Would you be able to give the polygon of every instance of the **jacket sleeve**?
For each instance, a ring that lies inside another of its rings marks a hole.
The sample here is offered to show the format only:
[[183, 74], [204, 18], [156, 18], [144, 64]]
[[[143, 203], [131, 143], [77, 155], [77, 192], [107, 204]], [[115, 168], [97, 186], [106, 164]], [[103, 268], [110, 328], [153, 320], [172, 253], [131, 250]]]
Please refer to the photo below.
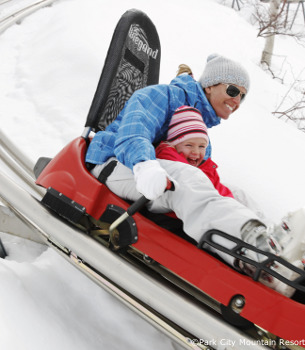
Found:
[[215, 188], [219, 193], [222, 196], [234, 198], [233, 194], [232, 193], [229, 188], [225, 186], [220, 182], [220, 178], [218, 173], [217, 170], [217, 164], [212, 161], [210, 157], [209, 159], [199, 166], [199, 167], [209, 178], [213, 184]]
[[168, 126], [171, 113], [175, 110], [176, 106], [184, 103], [184, 94], [176, 90], [174, 94], [168, 85], [153, 85], [137, 91], [132, 96], [121, 113], [121, 122], [117, 134], [114, 147], [114, 154], [121, 163], [132, 169], [134, 165], [139, 162], [152, 159], [156, 159], [153, 143], [164, 139]]

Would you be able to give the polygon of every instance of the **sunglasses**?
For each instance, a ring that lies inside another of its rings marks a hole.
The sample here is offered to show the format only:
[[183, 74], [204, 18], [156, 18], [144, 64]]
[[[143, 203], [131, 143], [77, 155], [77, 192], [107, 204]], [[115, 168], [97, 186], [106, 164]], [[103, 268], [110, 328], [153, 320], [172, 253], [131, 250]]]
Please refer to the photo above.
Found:
[[226, 90], [227, 95], [228, 95], [233, 98], [238, 96], [239, 94], [241, 103], [244, 99], [246, 95], [246, 94], [241, 92], [236, 86], [229, 84], [222, 84], [225, 85], [227, 87]]

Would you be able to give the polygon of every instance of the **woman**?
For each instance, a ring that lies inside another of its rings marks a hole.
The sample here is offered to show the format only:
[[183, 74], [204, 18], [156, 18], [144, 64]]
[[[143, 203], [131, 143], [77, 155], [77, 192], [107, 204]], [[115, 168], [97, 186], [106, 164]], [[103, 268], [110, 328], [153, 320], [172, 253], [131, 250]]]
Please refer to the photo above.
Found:
[[[183, 105], [192, 106], [199, 110], [208, 128], [218, 125], [222, 119], [227, 119], [237, 110], [249, 91], [250, 81], [248, 73], [240, 64], [228, 58], [214, 54], [209, 56], [204, 71], [197, 83], [190, 73], [178, 75], [170, 84], [149, 86], [135, 92], [126, 104], [116, 120], [103, 131], [97, 133], [90, 144], [86, 157], [86, 162], [96, 164], [91, 173], [98, 178], [105, 171], [107, 164], [116, 164], [107, 178], [106, 184], [110, 190], [122, 198], [135, 201], [143, 194], [150, 200], [148, 207], [152, 212], [164, 213], [174, 211], [182, 221], [185, 233], [199, 242], [204, 233], [212, 229], [220, 230], [245, 241], [265, 251], [273, 250], [279, 245], [267, 235], [266, 227], [253, 212], [232, 198], [221, 196], [206, 175], [199, 169], [180, 162], [156, 158], [154, 145], [165, 139], [171, 118], [176, 109]], [[269, 276], [267, 281], [271, 287], [287, 295], [291, 295], [293, 290], [277, 280], [270, 280]], [[218, 252], [226, 261], [249, 274], [254, 273], [249, 267], [227, 255]], [[175, 183], [175, 191], [164, 192], [169, 178]], [[211, 156], [211, 145], [209, 145], [206, 152], [205, 160]], [[228, 242], [220, 238], [218, 243], [227, 246]], [[253, 259], [260, 260], [260, 256], [255, 253]], [[288, 270], [286, 278], [293, 277]], [[280, 266], [275, 266], [278, 272], [280, 273]], [[244, 253], [251, 255], [252, 251]]]
[[[228, 119], [231, 114], [237, 110], [249, 89], [249, 76], [245, 69], [239, 64], [227, 58], [217, 55], [208, 56], [208, 61], [199, 82], [195, 81], [191, 75], [187, 74], [178, 75], [169, 85], [153, 85], [137, 91], [133, 94], [116, 120], [103, 131], [97, 133], [91, 143], [86, 156], [86, 162], [98, 165], [102, 164], [102, 167], [96, 166], [93, 172], [96, 176], [110, 157], [116, 157], [118, 161], [132, 170], [135, 174], [138, 191], [151, 200], [158, 198], [163, 192], [166, 185], [166, 172], [156, 160], [155, 151], [153, 144], [157, 143], [165, 139], [171, 117], [176, 109], [183, 105], [195, 106], [202, 115], [204, 121], [208, 128], [218, 125], [222, 119]], [[149, 172], [141, 169], [148, 169], [157, 176], [158, 180], [147, 184], [142, 174]], [[209, 145], [206, 153], [205, 160], [211, 156], [211, 145]], [[120, 194], [125, 197], [124, 193]]]

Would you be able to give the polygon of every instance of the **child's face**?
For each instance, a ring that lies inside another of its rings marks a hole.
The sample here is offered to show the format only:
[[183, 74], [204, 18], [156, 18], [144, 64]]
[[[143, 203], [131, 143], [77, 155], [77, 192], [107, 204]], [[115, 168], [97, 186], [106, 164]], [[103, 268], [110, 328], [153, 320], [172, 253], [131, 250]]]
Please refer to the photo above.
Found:
[[205, 155], [207, 146], [208, 146], [208, 142], [205, 139], [201, 138], [191, 138], [176, 145], [175, 147], [178, 153], [182, 153], [190, 165], [192, 165], [198, 167], [203, 160]]

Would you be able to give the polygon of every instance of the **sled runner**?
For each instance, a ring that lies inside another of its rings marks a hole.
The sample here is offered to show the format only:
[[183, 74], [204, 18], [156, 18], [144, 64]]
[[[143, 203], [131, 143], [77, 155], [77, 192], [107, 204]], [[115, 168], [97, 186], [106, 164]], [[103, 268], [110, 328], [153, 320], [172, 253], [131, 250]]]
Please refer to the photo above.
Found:
[[[65, 219], [81, 228], [96, 241], [120, 255], [129, 263], [140, 265], [143, 271], [165, 279], [178, 290], [192, 298], [198, 300], [198, 307], [209, 307], [219, 312], [227, 321], [235, 326], [248, 329], [255, 339], [268, 339], [279, 343], [279, 339], [297, 342], [304, 340], [305, 326], [302, 321], [305, 315], [305, 272], [301, 270], [273, 254], [264, 252], [222, 232], [209, 230], [198, 245], [183, 233], [180, 221], [159, 215], [154, 215], [144, 210], [138, 211], [145, 199], [130, 209], [130, 204], [112, 193], [104, 184], [107, 177], [107, 171], [111, 171], [111, 163], [97, 180], [90, 172], [90, 165], [85, 164], [85, 156], [90, 140], [90, 133], [102, 130], [115, 119], [133, 92], [145, 86], [158, 83], [161, 51], [158, 35], [154, 25], [146, 15], [136, 10], [130, 10], [124, 14], [116, 27], [91, 107], [86, 122], [83, 134], [71, 142], [57, 155], [52, 159], [40, 158], [35, 167], [36, 183], [48, 190], [41, 203]], [[206, 246], [212, 246], [253, 265], [257, 268], [254, 280], [236, 271], [215, 256], [205, 250]], [[290, 299], [257, 282], [262, 270], [297, 289], [295, 299]], [[269, 268], [274, 261], [298, 273], [300, 277], [293, 281], [289, 281]], [[241, 252], [243, 248], [259, 252], [267, 258], [261, 263], [257, 263], [242, 256]], [[234, 248], [229, 250], [215, 244], [213, 238], [217, 234], [233, 242]]]

